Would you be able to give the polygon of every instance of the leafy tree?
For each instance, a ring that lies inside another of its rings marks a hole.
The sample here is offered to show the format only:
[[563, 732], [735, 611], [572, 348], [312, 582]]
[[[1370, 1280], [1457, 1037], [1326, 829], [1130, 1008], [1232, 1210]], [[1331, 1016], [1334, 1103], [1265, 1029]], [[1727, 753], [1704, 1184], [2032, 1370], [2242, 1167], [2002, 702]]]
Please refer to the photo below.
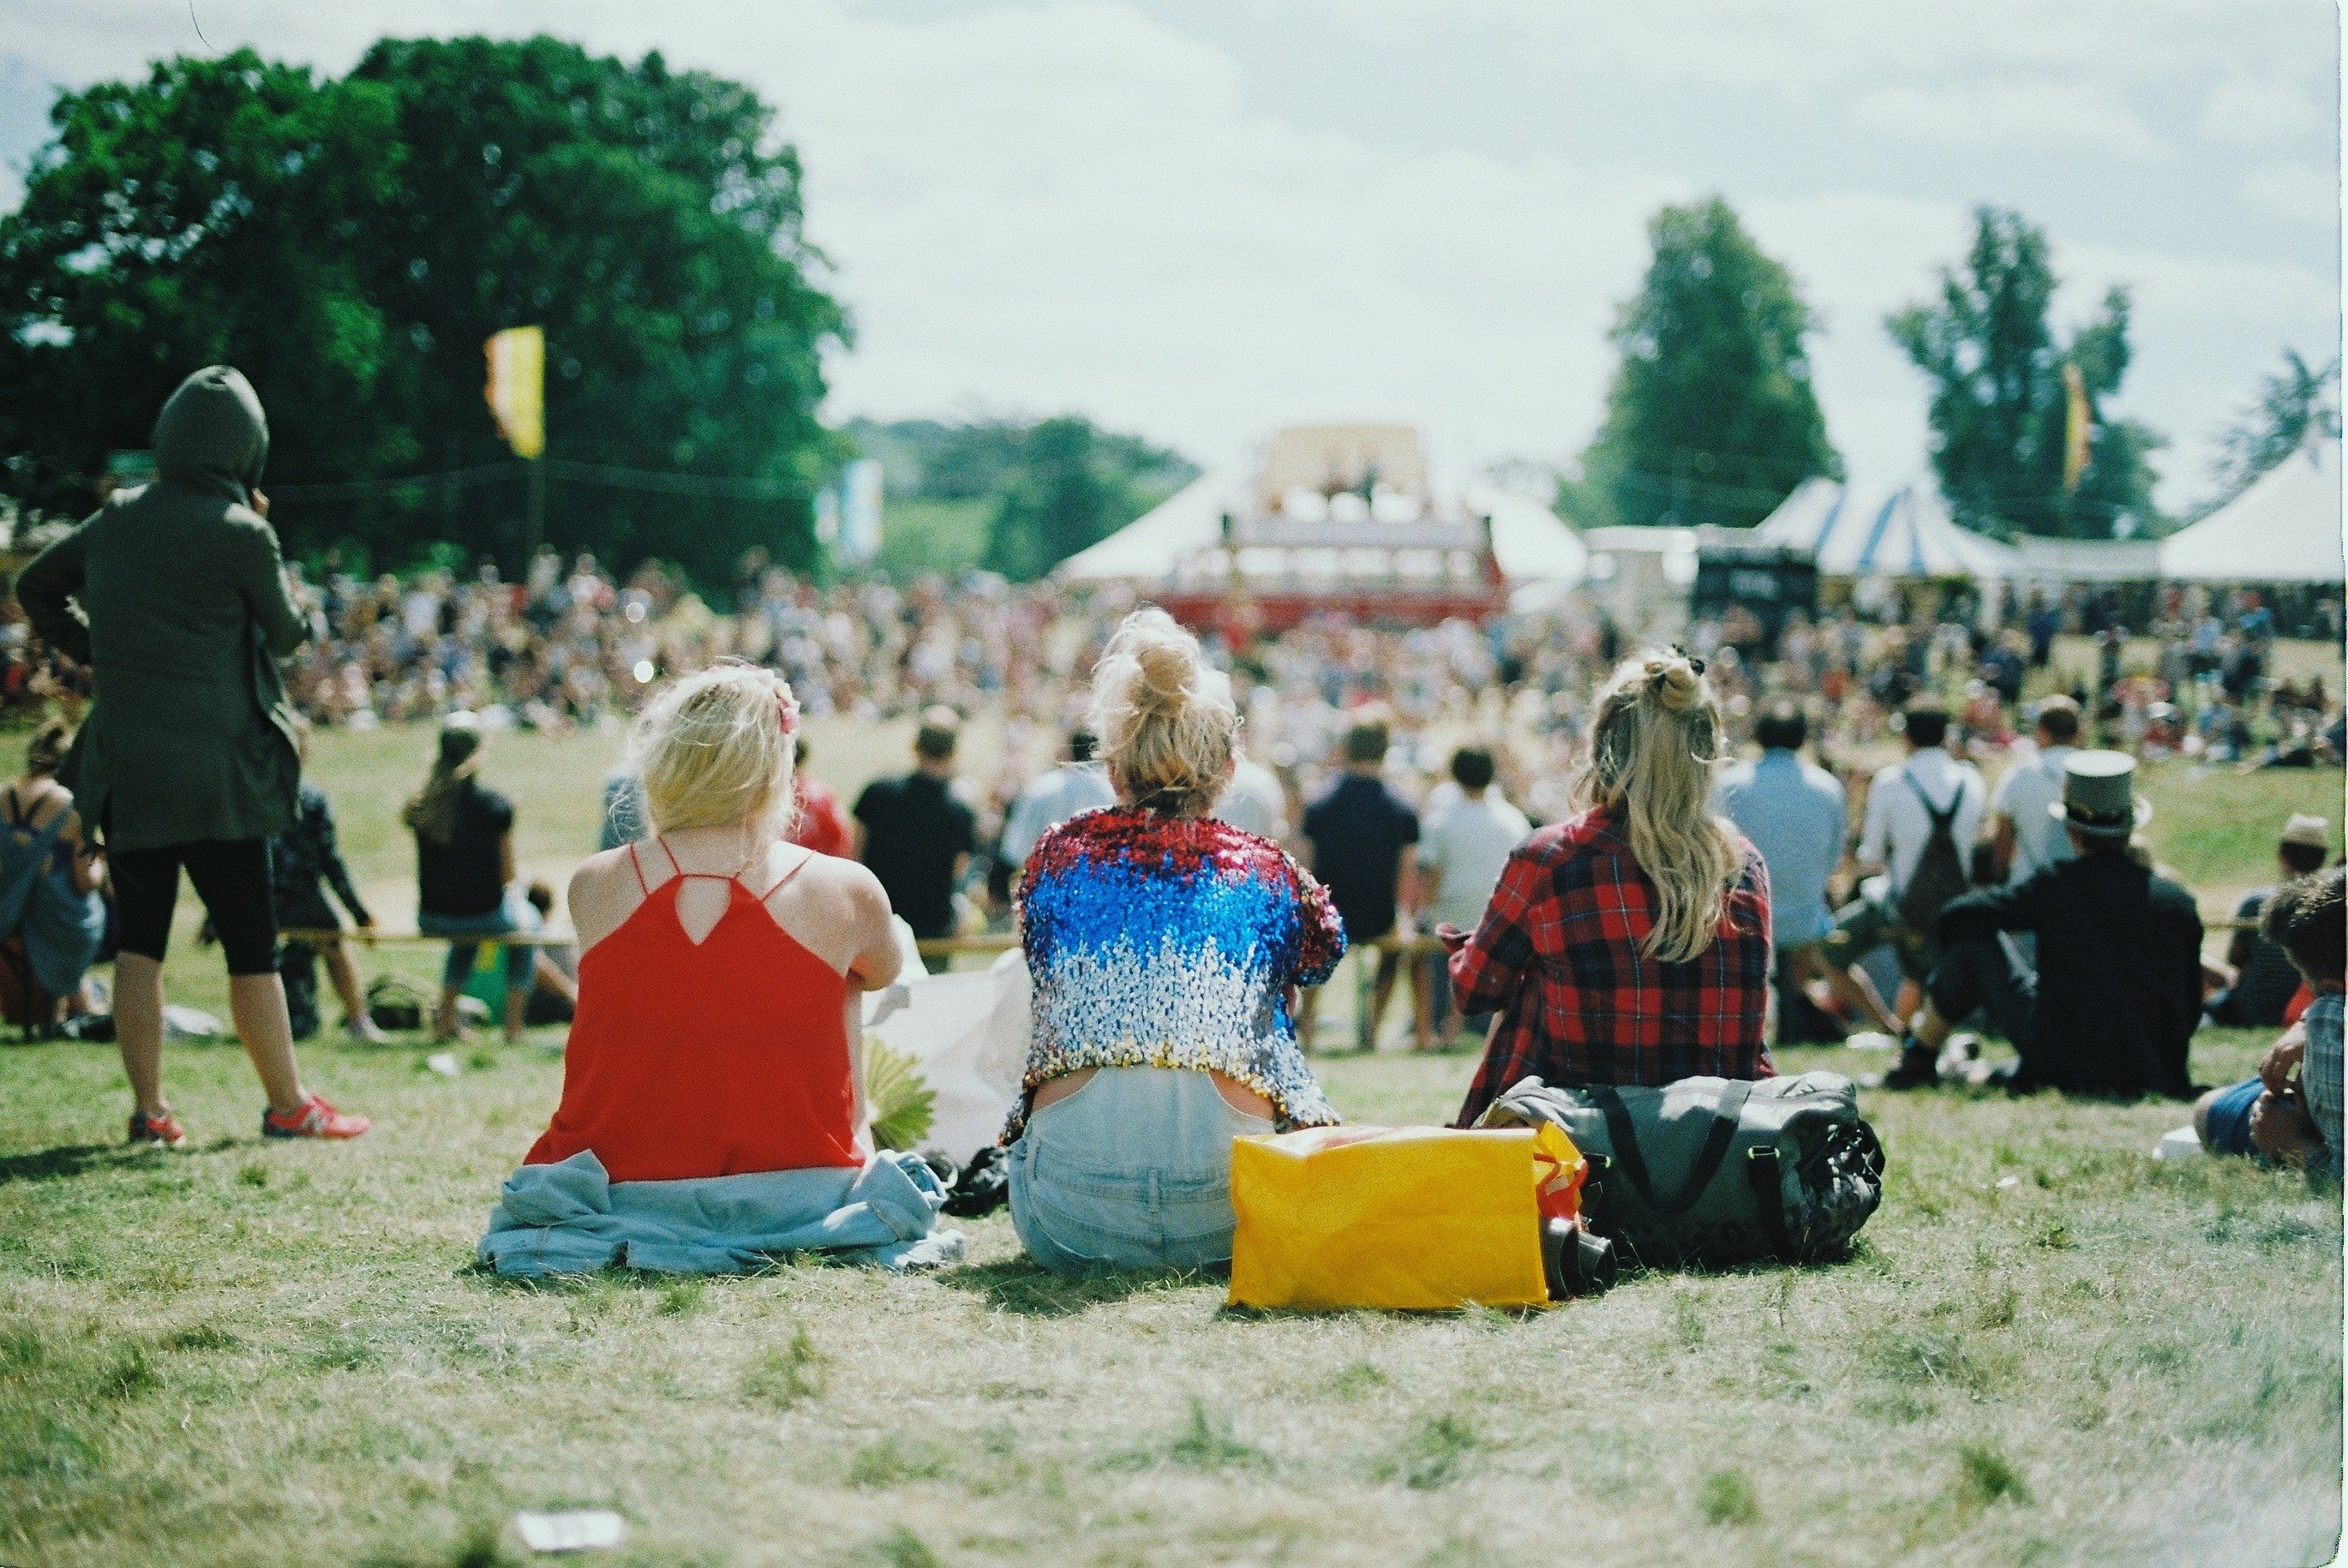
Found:
[[[2156, 477], [2148, 460], [2166, 439], [2138, 421], [2096, 418], [2096, 409], [2118, 391], [2129, 363], [2129, 296], [2124, 287], [2108, 290], [2096, 316], [2059, 346], [2047, 316], [2057, 283], [2044, 233], [2014, 212], [1984, 207], [1976, 212], [1976, 234], [1962, 269], [1942, 269], [1938, 300], [1908, 307], [1886, 319], [1890, 336], [1931, 382], [1932, 456], [1941, 487], [1958, 521], [1981, 531], [2096, 538], [2159, 531], [2162, 521], [2151, 495]], [[2065, 365], [2075, 366], [2085, 392], [2092, 427], [2086, 463], [2075, 491], [2065, 493], [2064, 470], [2069, 407]]]
[[60, 97], [51, 111], [55, 138], [34, 160], [21, 208], [0, 219], [0, 450], [9, 458], [9, 489], [39, 507], [80, 510], [108, 450], [144, 449], [160, 403], [191, 369], [224, 359], [245, 368], [268, 401], [276, 451], [333, 453], [342, 474], [366, 476], [413, 459], [415, 443], [380, 398], [398, 345], [396, 328], [369, 294], [361, 259], [364, 218], [395, 198], [401, 166], [387, 98], [377, 91], [321, 88], [307, 72], [242, 51], [219, 59], [163, 61], [139, 83], [104, 83]]
[[812, 280], [822, 260], [804, 241], [797, 154], [772, 140], [772, 111], [747, 87], [705, 74], [672, 72], [656, 53], [632, 66], [544, 37], [379, 42], [345, 79], [323, 83], [252, 55], [159, 65], [143, 84], [104, 84], [57, 104], [58, 139], [36, 160], [23, 211], [0, 222], [0, 435], [16, 474], [85, 483], [106, 448], [140, 446], [160, 396], [195, 365], [226, 359], [248, 370], [273, 414], [275, 516], [297, 550], [351, 537], [394, 559], [415, 559], [431, 541], [456, 539], [518, 567], [524, 496], [518, 469], [493, 469], [485, 481], [394, 487], [386, 476], [503, 464], [508, 455], [482, 401], [483, 341], [499, 327], [536, 322], [548, 331], [549, 537], [628, 563], [657, 554], [716, 582], [752, 543], [793, 564], [814, 559], [811, 492], [841, 448], [817, 422], [823, 347], [847, 336], [843, 312]]
[[1020, 434], [990, 523], [983, 565], [1014, 580], [1031, 580], [1133, 520], [1196, 471], [1186, 461], [1136, 437], [1098, 430], [1084, 418], [1066, 416], [1039, 421]]
[[1716, 522], [1743, 527], [1761, 521], [1803, 479], [1840, 471], [1811, 384], [1806, 341], [1817, 322], [1784, 266], [1760, 251], [1725, 201], [1714, 199], [1660, 211], [1648, 226], [1653, 254], [1638, 294], [1622, 306], [1610, 339], [1622, 355], [1601, 430], [1583, 457], [1581, 479], [1560, 489], [1560, 507], [1583, 525]]
[[2295, 351], [2285, 350], [2281, 368], [2262, 379], [2257, 399], [2220, 438], [2219, 457], [2212, 469], [2219, 491], [2206, 511], [2223, 504], [2297, 450], [2312, 435], [2341, 436], [2342, 425], [2337, 401], [2340, 365], [2338, 359], [2314, 369]]

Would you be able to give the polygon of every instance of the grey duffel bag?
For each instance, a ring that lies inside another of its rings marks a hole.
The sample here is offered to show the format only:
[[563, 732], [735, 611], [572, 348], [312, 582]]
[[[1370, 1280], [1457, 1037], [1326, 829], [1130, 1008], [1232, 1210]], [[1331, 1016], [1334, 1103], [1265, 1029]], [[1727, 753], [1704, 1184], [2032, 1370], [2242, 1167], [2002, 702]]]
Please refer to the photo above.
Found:
[[1723, 1266], [1766, 1257], [1800, 1264], [1839, 1257], [1881, 1201], [1884, 1154], [1873, 1130], [1858, 1113], [1853, 1082], [1836, 1073], [1816, 1072], [1755, 1081], [1692, 1077], [1660, 1088], [1622, 1087], [1551, 1088], [1536, 1077], [1519, 1081], [1489, 1107], [1478, 1127], [1558, 1123], [1592, 1163], [1582, 1203], [1588, 1222], [1640, 1264]]

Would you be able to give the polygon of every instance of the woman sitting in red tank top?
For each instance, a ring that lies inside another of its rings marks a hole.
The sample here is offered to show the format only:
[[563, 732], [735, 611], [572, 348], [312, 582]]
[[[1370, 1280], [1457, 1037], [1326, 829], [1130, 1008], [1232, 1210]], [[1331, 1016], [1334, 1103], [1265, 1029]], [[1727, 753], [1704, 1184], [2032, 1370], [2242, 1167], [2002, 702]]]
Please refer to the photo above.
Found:
[[861, 992], [891, 985], [901, 965], [885, 892], [865, 867], [787, 843], [796, 705], [778, 678], [753, 665], [722, 665], [678, 682], [639, 721], [634, 749], [655, 838], [590, 858], [572, 879], [569, 905], [582, 946], [577, 1012], [569, 1035], [561, 1102], [525, 1163], [546, 1166], [590, 1150], [615, 1184], [862, 1165], [872, 1152], [860, 1091]]

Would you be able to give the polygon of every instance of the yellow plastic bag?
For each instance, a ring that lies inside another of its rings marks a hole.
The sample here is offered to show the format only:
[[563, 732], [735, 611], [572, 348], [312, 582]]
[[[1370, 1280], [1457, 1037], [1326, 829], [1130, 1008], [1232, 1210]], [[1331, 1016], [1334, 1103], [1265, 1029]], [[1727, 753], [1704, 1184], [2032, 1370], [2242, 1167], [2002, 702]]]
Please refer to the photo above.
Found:
[[1236, 1220], [1229, 1301], [1252, 1308], [1445, 1310], [1474, 1303], [1502, 1308], [1547, 1303], [1541, 1250], [1540, 1183], [1556, 1189], [1581, 1174], [1583, 1159], [1560, 1129], [1543, 1126], [1499, 1130], [1324, 1128], [1237, 1139], [1232, 1145], [1231, 1191]]

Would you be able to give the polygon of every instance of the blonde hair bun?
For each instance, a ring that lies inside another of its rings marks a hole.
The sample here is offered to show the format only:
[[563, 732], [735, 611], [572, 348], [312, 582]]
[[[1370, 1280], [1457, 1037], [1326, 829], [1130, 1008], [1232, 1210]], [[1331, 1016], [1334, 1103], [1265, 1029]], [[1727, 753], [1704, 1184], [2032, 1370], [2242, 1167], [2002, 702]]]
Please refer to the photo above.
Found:
[[1209, 807], [1221, 789], [1231, 758], [1240, 721], [1228, 676], [1205, 662], [1198, 640], [1163, 611], [1151, 606], [1133, 613], [1117, 629], [1094, 672], [1094, 719], [1112, 780], [1128, 801], [1174, 814], [1194, 813]]
[[1700, 676], [1688, 656], [1675, 652], [1648, 655], [1643, 667], [1659, 702], [1667, 711], [1682, 712], [1697, 703], [1700, 690]]

